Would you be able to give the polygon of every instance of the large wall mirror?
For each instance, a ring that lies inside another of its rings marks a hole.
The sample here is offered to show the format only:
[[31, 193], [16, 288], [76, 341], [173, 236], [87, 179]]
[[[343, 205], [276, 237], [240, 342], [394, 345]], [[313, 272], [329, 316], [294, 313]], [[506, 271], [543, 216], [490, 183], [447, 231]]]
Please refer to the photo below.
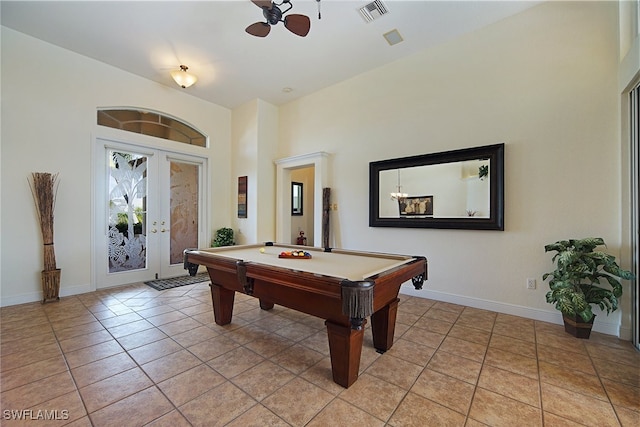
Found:
[[397, 227], [420, 228], [497, 230], [504, 230], [504, 143], [485, 146], [371, 162], [370, 166], [370, 192], [369, 225], [373, 227]]

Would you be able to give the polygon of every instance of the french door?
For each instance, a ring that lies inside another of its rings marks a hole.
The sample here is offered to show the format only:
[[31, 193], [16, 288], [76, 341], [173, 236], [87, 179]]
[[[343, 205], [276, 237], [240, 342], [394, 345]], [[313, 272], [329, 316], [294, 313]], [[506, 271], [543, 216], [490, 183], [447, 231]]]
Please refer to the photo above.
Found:
[[98, 139], [99, 151], [96, 156], [95, 225], [96, 244], [95, 244], [96, 286], [100, 288], [155, 279], [172, 277], [185, 274], [183, 267], [183, 249], [201, 246], [204, 238], [203, 207], [207, 205], [203, 201], [206, 170], [206, 160], [199, 157]]

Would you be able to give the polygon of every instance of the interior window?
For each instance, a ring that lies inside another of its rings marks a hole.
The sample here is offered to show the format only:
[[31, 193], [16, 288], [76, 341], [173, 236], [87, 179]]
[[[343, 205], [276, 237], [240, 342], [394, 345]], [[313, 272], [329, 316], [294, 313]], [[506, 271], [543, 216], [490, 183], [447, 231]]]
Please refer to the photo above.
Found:
[[97, 124], [104, 126], [161, 138], [192, 145], [206, 147], [207, 141], [206, 135], [196, 129], [192, 126], [177, 119], [160, 113], [131, 109], [100, 109], [97, 113]]

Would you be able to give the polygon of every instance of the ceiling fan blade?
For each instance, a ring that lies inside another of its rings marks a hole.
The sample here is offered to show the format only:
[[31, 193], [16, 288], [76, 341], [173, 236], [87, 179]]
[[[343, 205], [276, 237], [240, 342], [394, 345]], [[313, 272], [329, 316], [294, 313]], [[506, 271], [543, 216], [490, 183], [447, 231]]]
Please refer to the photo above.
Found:
[[270, 33], [271, 27], [268, 23], [262, 22], [257, 22], [250, 25], [244, 30], [249, 34], [258, 37], [266, 37]]
[[272, 8], [272, 1], [270, 0], [252, 0], [253, 3], [257, 6], [261, 8], [265, 8], [270, 9]]
[[287, 29], [295, 34], [299, 36], [304, 37], [308, 34], [311, 25], [309, 17], [304, 15], [298, 14], [289, 14], [284, 19], [284, 24]]

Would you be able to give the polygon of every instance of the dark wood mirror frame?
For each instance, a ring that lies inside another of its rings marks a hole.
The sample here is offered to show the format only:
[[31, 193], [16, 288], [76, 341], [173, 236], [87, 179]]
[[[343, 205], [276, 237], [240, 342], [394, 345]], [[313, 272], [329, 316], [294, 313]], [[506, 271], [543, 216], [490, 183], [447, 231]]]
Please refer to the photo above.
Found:
[[[393, 159], [371, 162], [370, 166], [369, 227], [429, 228], [446, 229], [495, 230], [504, 230], [504, 143], [492, 145]], [[490, 172], [489, 189], [489, 217], [384, 217], [380, 217], [380, 184], [379, 175], [381, 171], [447, 163], [469, 161], [478, 159], [488, 159]]]

